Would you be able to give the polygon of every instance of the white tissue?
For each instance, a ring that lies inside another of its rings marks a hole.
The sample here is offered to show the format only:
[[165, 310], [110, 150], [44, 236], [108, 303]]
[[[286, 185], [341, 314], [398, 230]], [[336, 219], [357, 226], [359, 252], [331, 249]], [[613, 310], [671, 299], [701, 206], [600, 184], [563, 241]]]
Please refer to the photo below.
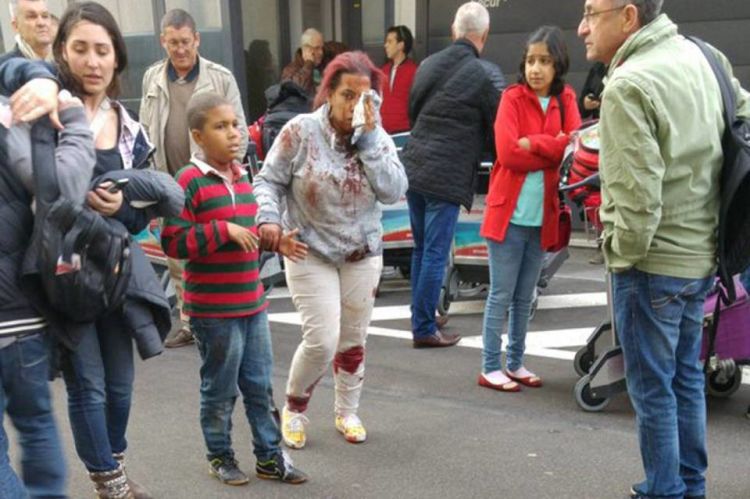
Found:
[[365, 101], [368, 97], [372, 101], [377, 125], [380, 125], [380, 114], [379, 110], [382, 101], [380, 95], [374, 90], [373, 89], [362, 93], [354, 109], [352, 123], [354, 131], [351, 142], [352, 144], [356, 144], [360, 137], [364, 133], [365, 117]]

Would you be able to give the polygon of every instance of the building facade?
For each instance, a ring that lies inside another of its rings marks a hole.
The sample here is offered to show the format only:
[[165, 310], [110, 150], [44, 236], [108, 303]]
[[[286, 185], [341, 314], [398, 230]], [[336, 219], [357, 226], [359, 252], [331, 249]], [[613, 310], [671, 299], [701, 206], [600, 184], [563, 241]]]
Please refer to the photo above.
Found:
[[[387, 26], [402, 24], [409, 26], [415, 34], [414, 56], [418, 60], [450, 44], [450, 27], [455, 10], [465, 0], [98, 0], [114, 14], [126, 38], [130, 62], [125, 75], [123, 100], [136, 111], [141, 93], [141, 80], [146, 67], [165, 56], [158, 39], [160, 19], [168, 9], [183, 8], [195, 16], [201, 35], [201, 55], [229, 67], [237, 78], [249, 118], [253, 119], [264, 112], [263, 90], [277, 81], [281, 70], [291, 59], [299, 43], [299, 34], [307, 27], [317, 27], [328, 40], [341, 40], [350, 47], [365, 50], [377, 64], [384, 62], [382, 43]], [[583, 7], [583, 0], [478, 0], [489, 9], [491, 16], [491, 35], [484, 57], [500, 65], [511, 81], [515, 79], [525, 38], [535, 28], [544, 24], [556, 24], [564, 30], [571, 58], [570, 84], [579, 89], [588, 69], [582, 44], [575, 34]], [[746, 87], [750, 85], [750, 2], [733, 0], [668, 0], [664, 9], [680, 26], [683, 33], [697, 35], [723, 50], [735, 65], [737, 75]], [[13, 33], [10, 27], [8, 8], [1, 8], [0, 23], [5, 51], [13, 46]], [[47, 0], [52, 12], [60, 16], [69, 0]]]

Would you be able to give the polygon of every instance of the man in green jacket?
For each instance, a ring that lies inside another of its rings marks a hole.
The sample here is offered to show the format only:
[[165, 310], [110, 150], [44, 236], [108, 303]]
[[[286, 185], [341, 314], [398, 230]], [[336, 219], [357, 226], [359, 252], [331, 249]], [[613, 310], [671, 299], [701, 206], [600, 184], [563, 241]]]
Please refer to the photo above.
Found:
[[[705, 495], [705, 471], [707, 467], [704, 379], [700, 359], [704, 299], [714, 280], [719, 206], [719, 178], [723, 157], [721, 141], [724, 128], [721, 94], [714, 76], [699, 48], [678, 34], [677, 26], [661, 11], [663, 0], [586, 0], [578, 34], [585, 41], [587, 60], [603, 62], [609, 67], [601, 108], [600, 135], [601, 140], [600, 165], [602, 192], [603, 251], [612, 279], [616, 330], [623, 350], [628, 391], [635, 410], [645, 479], [633, 487], [631, 497], [666, 498], [699, 498]], [[738, 116], [750, 116], [750, 98], [734, 79]], [[730, 75], [732, 68], [724, 56], [716, 51]]]

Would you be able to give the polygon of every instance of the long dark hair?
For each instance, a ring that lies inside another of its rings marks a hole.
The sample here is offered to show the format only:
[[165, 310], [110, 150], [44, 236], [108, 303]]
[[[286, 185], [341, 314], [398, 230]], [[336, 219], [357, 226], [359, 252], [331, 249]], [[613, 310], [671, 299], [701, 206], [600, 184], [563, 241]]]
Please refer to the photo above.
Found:
[[107, 96], [113, 99], [119, 95], [121, 86], [120, 77], [127, 65], [127, 52], [124, 39], [116, 21], [110, 12], [98, 2], [88, 2], [74, 3], [67, 8], [60, 21], [59, 29], [53, 44], [53, 55], [59, 69], [59, 76], [62, 86], [78, 96], [87, 95], [80, 80], [73, 74], [69, 66], [63, 57], [63, 48], [74, 27], [81, 21], [86, 21], [104, 28], [110, 36], [115, 54], [116, 66], [113, 78], [106, 90]]
[[558, 95], [563, 92], [565, 84], [564, 76], [568, 71], [570, 63], [566, 44], [563, 37], [562, 31], [557, 26], [542, 26], [533, 32], [529, 37], [526, 43], [519, 68], [519, 83], [527, 84], [525, 73], [525, 69], [526, 59], [530, 45], [538, 43], [545, 43], [553, 60], [555, 74], [550, 89], [550, 95]]

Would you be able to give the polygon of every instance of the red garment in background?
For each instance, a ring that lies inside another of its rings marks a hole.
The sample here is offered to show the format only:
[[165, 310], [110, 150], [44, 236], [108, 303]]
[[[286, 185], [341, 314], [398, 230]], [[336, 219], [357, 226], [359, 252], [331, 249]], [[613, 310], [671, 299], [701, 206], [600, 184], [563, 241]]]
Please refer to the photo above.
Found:
[[393, 64], [391, 60], [380, 69], [385, 73], [385, 78], [382, 90], [383, 101], [380, 109], [383, 128], [390, 134], [407, 131], [411, 128], [408, 116], [408, 111], [409, 95], [417, 68], [417, 64], [411, 59], [407, 58], [397, 67], [392, 91], [390, 82], [391, 72]]

